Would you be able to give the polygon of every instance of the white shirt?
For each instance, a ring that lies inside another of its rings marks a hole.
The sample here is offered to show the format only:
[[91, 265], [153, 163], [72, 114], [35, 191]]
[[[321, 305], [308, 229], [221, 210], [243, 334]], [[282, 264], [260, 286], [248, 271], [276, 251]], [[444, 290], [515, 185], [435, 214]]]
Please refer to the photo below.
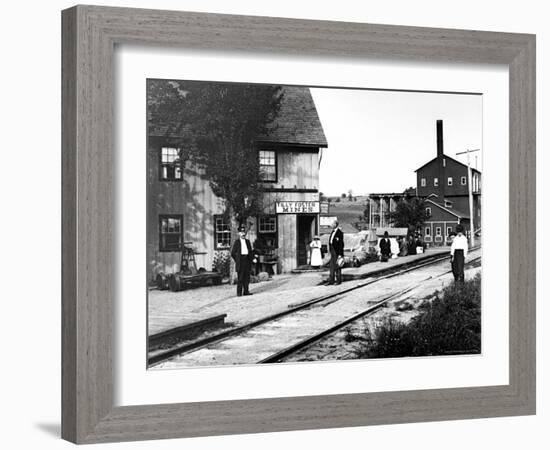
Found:
[[241, 255], [248, 255], [248, 247], [245, 238], [240, 238], [241, 250]]
[[464, 256], [465, 257], [467, 256], [468, 252], [468, 241], [465, 235], [457, 235], [453, 240], [451, 247], [451, 256], [455, 256], [454, 255], [455, 250], [463, 250]]
[[333, 230], [330, 237], [330, 244], [333, 244], [333, 241], [336, 231], [340, 228], [338, 227], [334, 229]]

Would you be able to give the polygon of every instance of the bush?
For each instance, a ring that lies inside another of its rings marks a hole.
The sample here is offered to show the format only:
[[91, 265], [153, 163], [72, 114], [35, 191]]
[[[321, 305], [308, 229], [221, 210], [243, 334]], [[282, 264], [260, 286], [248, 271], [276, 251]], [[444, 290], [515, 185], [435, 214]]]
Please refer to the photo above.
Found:
[[462, 284], [455, 283], [436, 294], [432, 302], [426, 302], [422, 305], [421, 312], [406, 324], [391, 318], [385, 319], [373, 333], [367, 332], [366, 341], [369, 341], [357, 351], [357, 358], [375, 358], [417, 356], [426, 356], [467, 353], [479, 353], [481, 349], [481, 277], [479, 273], [475, 278]]
[[219, 273], [224, 277], [229, 277], [231, 257], [229, 251], [217, 251], [214, 253], [213, 266], [213, 270]]

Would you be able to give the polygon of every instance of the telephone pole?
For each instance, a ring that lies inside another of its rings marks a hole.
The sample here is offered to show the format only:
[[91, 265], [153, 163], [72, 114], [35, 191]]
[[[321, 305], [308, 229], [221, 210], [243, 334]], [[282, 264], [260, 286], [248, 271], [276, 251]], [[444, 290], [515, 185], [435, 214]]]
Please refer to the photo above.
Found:
[[[456, 155], [467, 154], [468, 178], [469, 204], [470, 226], [470, 246], [473, 247], [474, 245], [474, 233], [473, 208], [473, 195], [472, 176], [472, 172], [470, 162], [470, 153], [480, 151], [480, 149], [466, 149], [466, 151], [456, 153]], [[477, 162], [477, 155], [476, 160]]]

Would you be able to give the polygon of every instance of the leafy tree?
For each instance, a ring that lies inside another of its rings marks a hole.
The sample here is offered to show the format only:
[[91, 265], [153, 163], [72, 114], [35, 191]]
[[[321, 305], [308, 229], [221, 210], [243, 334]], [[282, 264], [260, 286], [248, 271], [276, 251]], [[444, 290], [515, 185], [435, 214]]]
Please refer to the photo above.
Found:
[[389, 219], [395, 227], [407, 227], [411, 231], [419, 229], [428, 218], [426, 211], [425, 201], [418, 197], [414, 197], [407, 199], [402, 199], [397, 203], [395, 211], [389, 213]]
[[172, 143], [181, 149], [180, 158], [183, 162], [189, 159], [202, 168], [214, 193], [225, 201], [226, 214], [232, 218], [235, 226], [258, 212], [261, 206], [259, 202], [260, 190], [258, 185], [259, 173], [259, 162], [257, 152], [257, 139], [269, 132], [279, 111], [283, 94], [280, 86], [245, 84], [156, 80], [149, 80], [148, 89], [149, 123], [165, 125], [167, 136], [179, 136], [171, 139]]

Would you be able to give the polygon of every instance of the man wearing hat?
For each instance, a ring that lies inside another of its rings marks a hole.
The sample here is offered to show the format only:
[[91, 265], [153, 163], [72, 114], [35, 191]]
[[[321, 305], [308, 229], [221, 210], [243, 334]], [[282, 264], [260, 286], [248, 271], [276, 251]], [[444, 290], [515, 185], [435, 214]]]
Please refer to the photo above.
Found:
[[338, 263], [338, 258], [344, 256], [344, 236], [342, 231], [339, 226], [338, 221], [334, 220], [332, 225], [333, 229], [329, 237], [330, 265], [330, 272], [328, 284], [340, 284], [342, 281], [342, 272], [341, 267]]
[[237, 296], [248, 295], [252, 295], [249, 291], [250, 272], [252, 264], [256, 262], [250, 242], [246, 237], [246, 227], [242, 224], [239, 228], [239, 238], [234, 243], [231, 251], [231, 255], [235, 262], [236, 270], [238, 275], [237, 282]]

